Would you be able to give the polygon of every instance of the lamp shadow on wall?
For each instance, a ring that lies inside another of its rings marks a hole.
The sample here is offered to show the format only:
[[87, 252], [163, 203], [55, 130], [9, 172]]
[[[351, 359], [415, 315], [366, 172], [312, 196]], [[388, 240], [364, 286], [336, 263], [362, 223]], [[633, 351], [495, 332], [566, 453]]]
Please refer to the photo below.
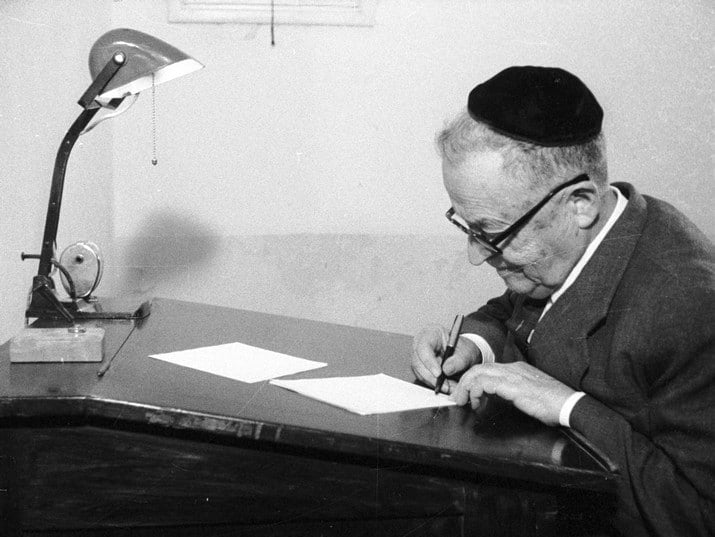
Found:
[[118, 284], [121, 289], [143, 293], [150, 292], [163, 287], [168, 283], [183, 279], [192, 272], [215, 257], [221, 241], [220, 237], [206, 224], [171, 210], [162, 210], [151, 214], [146, 218], [137, 235], [118, 240], [118, 265], [122, 268]]

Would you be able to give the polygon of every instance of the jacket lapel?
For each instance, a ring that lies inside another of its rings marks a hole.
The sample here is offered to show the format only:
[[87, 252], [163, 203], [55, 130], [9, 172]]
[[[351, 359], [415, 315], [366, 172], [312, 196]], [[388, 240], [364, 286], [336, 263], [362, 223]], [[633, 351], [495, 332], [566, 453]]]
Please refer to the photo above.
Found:
[[604, 239], [577, 279], [552, 306], [538, 324], [532, 337], [529, 352], [529, 361], [547, 373], [575, 388], [579, 386], [588, 369], [591, 357], [589, 352], [588, 339], [605, 320], [610, 305], [639, 238], [646, 219], [646, 203], [643, 197], [628, 183], [617, 183], [613, 185], [623, 192], [629, 200], [624, 212]]

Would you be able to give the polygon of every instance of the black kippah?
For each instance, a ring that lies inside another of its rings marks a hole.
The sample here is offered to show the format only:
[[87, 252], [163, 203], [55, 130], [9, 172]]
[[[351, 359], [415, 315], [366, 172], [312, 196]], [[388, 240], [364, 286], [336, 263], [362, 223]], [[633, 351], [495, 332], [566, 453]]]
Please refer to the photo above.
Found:
[[475, 87], [469, 94], [468, 109], [473, 118], [484, 123], [497, 132], [511, 138], [543, 146], [561, 146], [582, 144], [595, 138], [601, 131], [603, 111], [594, 96], [581, 80], [563, 69], [531, 66], [516, 66], [507, 68], [485, 82]]

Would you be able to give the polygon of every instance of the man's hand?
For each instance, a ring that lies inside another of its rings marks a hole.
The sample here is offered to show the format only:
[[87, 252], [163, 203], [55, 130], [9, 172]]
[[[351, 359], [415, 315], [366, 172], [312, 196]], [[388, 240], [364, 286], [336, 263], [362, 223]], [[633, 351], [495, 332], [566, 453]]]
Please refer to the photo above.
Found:
[[[442, 370], [441, 363], [441, 356], [447, 344], [448, 336], [448, 330], [444, 327], [436, 325], [430, 325], [424, 329], [414, 338], [411, 364], [413, 371], [419, 380], [431, 386], [435, 385], [437, 378], [443, 370], [446, 375], [450, 376], [466, 370], [473, 365], [481, 361], [481, 354], [477, 347], [474, 343], [463, 337], [459, 338], [453, 355], [445, 362]], [[442, 387], [442, 391], [448, 393], [456, 387], [457, 383], [447, 378]]]
[[461, 378], [458, 384], [449, 392], [458, 405], [465, 405], [471, 403], [472, 408], [476, 409], [483, 394], [495, 394], [511, 402], [523, 412], [549, 425], [558, 425], [560, 410], [567, 398], [576, 391], [525, 362], [504, 363], [494, 363], [474, 365]]

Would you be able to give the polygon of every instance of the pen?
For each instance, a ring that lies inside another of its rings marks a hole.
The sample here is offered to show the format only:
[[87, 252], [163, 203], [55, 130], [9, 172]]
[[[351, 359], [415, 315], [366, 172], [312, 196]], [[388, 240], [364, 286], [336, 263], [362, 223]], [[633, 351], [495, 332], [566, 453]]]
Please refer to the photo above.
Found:
[[118, 353], [115, 353], [107, 359], [107, 360], [100, 368], [97, 372], [97, 376], [102, 378], [109, 368], [114, 358]]
[[[444, 364], [444, 363], [454, 352], [461, 329], [462, 324], [465, 316], [460, 314], [456, 316], [449, 333], [447, 346], [442, 355], [441, 368]], [[446, 374], [442, 371], [438, 377], [435, 386], [435, 394], [439, 393], [446, 378]]]
[[136, 322], [124, 340], [114, 354], [108, 358], [106, 362], [101, 366], [97, 373], [97, 377], [103, 377], [109, 368], [112, 362], [122, 349], [124, 345], [128, 340], [133, 333], [137, 326]]

